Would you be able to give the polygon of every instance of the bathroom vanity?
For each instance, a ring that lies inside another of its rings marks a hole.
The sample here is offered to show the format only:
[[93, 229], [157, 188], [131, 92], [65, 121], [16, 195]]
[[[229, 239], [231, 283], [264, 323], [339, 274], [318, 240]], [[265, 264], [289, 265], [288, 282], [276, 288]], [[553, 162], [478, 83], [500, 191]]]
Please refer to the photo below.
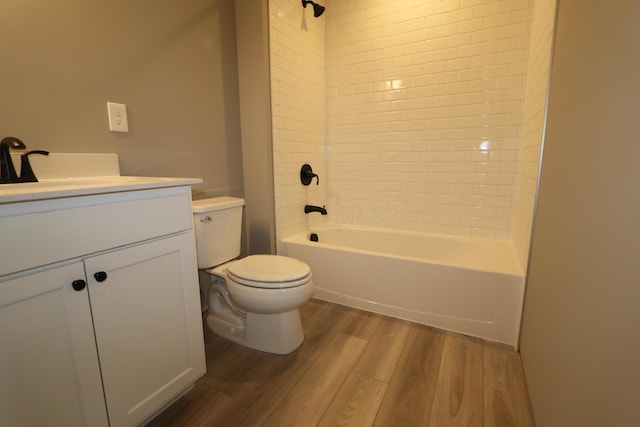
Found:
[[2, 185], [0, 189], [0, 425], [127, 426], [140, 424], [185, 392], [206, 370], [194, 237], [192, 223], [190, 184], [202, 182], [197, 179], [114, 177]]

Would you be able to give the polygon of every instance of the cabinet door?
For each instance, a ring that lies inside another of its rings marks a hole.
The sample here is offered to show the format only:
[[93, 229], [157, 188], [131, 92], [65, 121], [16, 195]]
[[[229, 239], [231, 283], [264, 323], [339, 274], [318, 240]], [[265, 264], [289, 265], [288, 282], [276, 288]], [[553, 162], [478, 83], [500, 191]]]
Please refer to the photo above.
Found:
[[87, 288], [77, 291], [72, 288], [72, 281], [85, 279], [84, 267], [78, 262], [0, 282], [0, 426], [104, 426], [108, 424], [92, 324]]
[[192, 231], [85, 259], [94, 324], [109, 418], [112, 426], [129, 426], [141, 422], [183, 391], [205, 372], [204, 350], [195, 247]]

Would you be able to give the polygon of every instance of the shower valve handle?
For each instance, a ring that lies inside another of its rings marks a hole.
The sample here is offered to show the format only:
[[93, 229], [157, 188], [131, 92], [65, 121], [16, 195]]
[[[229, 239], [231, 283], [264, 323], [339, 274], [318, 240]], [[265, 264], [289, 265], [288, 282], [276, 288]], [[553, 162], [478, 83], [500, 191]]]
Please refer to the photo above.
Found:
[[300, 172], [300, 178], [303, 185], [308, 186], [312, 181], [314, 177], [317, 179], [316, 185], [319, 185], [319, 178], [317, 174], [313, 173], [312, 167], [308, 164], [304, 164], [301, 169]]

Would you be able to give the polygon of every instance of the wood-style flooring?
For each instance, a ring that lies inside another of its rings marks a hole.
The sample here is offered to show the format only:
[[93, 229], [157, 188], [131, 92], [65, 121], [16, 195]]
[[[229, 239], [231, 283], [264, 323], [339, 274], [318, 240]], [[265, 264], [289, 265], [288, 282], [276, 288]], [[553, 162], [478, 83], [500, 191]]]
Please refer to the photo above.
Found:
[[195, 388], [150, 422], [149, 426], [297, 426], [389, 426], [393, 427], [498, 426], [533, 427], [529, 401], [519, 354], [509, 348], [462, 335], [312, 299], [300, 309], [306, 341], [294, 352], [285, 356], [269, 354], [245, 348], [216, 336], [205, 329], [207, 374], [197, 382]]

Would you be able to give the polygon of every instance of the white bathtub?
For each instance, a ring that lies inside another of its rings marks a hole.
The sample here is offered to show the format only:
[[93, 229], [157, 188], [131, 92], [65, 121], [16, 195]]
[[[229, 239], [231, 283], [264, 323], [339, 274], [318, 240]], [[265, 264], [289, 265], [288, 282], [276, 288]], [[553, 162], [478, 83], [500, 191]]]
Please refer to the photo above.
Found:
[[[524, 285], [523, 273], [510, 243], [506, 242], [470, 239], [354, 226], [324, 224], [311, 230], [280, 240], [280, 253], [306, 262], [312, 270], [316, 298], [512, 345], [517, 346]], [[309, 241], [310, 233], [317, 233], [319, 242]]]

